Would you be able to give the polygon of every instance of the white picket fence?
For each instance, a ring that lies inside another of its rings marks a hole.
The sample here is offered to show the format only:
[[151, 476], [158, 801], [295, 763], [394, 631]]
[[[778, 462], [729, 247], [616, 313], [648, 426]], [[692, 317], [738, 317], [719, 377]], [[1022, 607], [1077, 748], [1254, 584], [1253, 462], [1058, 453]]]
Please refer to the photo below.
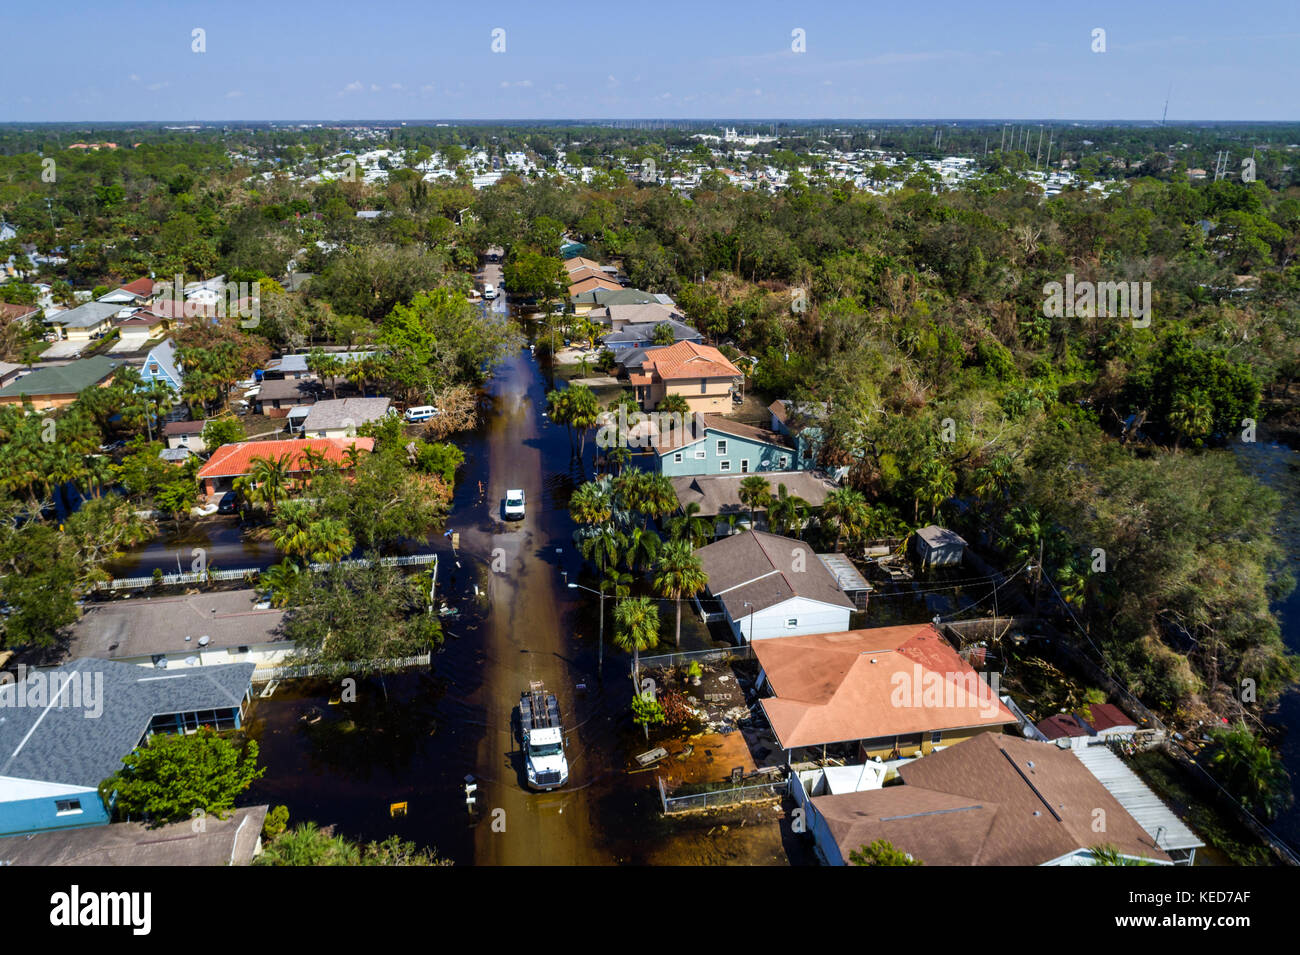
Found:
[[[98, 582], [94, 589], [98, 591], [111, 590], [143, 589], [158, 584], [165, 586], [221, 581], [250, 579], [262, 572], [258, 567], [227, 570], [218, 569], [207, 571], [179, 573], [166, 573], [157, 578], [150, 576], [120, 578]], [[430, 553], [380, 558], [380, 564], [386, 566], [413, 566], [437, 563], [437, 554]], [[370, 562], [362, 557], [338, 562], [338, 567], [367, 567]], [[315, 573], [329, 569], [333, 565], [326, 563], [312, 563], [309, 568]]]
[[431, 652], [415, 656], [369, 661], [348, 664], [320, 665], [278, 666], [256, 667], [250, 681], [256, 684], [263, 684], [275, 681], [303, 678], [326, 675], [345, 675], [384, 671], [394, 671], [417, 666], [427, 666], [431, 661]]

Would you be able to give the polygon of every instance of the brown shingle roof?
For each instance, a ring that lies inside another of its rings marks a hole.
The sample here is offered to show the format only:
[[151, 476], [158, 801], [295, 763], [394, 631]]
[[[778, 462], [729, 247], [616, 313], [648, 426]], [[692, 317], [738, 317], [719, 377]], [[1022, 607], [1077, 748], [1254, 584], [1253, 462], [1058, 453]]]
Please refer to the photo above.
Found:
[[753, 530], [727, 537], [698, 549], [696, 553], [709, 579], [708, 591], [720, 600], [734, 620], [779, 604], [796, 596], [839, 607], [856, 608], [840, 589], [834, 577], [806, 542]]

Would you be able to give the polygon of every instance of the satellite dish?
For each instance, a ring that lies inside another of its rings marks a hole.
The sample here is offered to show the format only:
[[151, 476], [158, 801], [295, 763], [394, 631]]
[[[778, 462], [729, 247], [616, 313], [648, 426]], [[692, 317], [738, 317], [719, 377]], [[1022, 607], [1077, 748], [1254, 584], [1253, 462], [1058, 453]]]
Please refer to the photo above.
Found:
[[210, 638], [208, 635], [204, 635], [199, 638], [198, 643], [199, 647], [206, 647], [210, 642]]
[[185, 659], [185, 663], [190, 666], [198, 665], [200, 661], [198, 656], [190, 656]]

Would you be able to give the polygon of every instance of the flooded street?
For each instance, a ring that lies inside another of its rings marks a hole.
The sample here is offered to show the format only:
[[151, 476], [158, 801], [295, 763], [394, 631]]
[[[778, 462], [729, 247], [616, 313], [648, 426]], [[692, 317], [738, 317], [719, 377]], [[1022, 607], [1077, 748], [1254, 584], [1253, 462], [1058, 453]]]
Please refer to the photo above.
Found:
[[[613, 620], [606, 618], [604, 683], [597, 677], [596, 597], [566, 586], [583, 565], [573, 546], [567, 502], [583, 471], [571, 458], [568, 433], [544, 418], [547, 378], [525, 348], [504, 362], [487, 389], [479, 428], [450, 438], [466, 453], [446, 530], [460, 534], [457, 553], [444, 535], [429, 542], [441, 557], [436, 590], [459, 614], [442, 618], [446, 641], [428, 669], [359, 680], [357, 702], [329, 704], [340, 688], [317, 681], [282, 684], [270, 700], [256, 700], [248, 730], [259, 742], [266, 773], [241, 802], [286, 804], [295, 821], [313, 820], [356, 839], [381, 839], [392, 834], [432, 847], [458, 864], [603, 864], [657, 862], [745, 861], [745, 853], [728, 847], [721, 828], [706, 839], [662, 818], [653, 773], [627, 773], [628, 756], [645, 748], [629, 717], [629, 657], [608, 645]], [[522, 689], [536, 679], [559, 696], [570, 770], [569, 784], [549, 794], [527, 791], [512, 718]], [[508, 523], [502, 519], [502, 500], [508, 487], [525, 489], [526, 519]], [[745, 843], [766, 839], [770, 856], [783, 858], [775, 816], [762, 837], [747, 829]], [[473, 812], [466, 806], [465, 776], [478, 784]], [[406, 803], [405, 815], [389, 813], [394, 803]]]

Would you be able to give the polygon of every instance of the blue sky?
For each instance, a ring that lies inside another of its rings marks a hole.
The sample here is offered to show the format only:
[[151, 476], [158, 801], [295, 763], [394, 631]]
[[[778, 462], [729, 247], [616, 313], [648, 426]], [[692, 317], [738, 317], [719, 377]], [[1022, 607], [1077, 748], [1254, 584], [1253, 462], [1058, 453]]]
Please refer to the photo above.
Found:
[[[1300, 99], [1300, 2], [1288, 0], [1093, 3], [842, 0], [836, 3], [706, 2], [516, 3], [292, 2], [106, 2], [94, 4], [16, 3], [6, 13], [5, 69], [0, 82], [0, 121], [703, 118], [1158, 119], [1170, 88], [1169, 120], [1295, 120]], [[206, 52], [193, 52], [192, 30], [205, 30]], [[505, 52], [493, 53], [492, 30], [504, 29]], [[1096, 28], [1105, 29], [1105, 53], [1091, 51]], [[794, 29], [804, 30], [806, 52], [792, 52]]]

